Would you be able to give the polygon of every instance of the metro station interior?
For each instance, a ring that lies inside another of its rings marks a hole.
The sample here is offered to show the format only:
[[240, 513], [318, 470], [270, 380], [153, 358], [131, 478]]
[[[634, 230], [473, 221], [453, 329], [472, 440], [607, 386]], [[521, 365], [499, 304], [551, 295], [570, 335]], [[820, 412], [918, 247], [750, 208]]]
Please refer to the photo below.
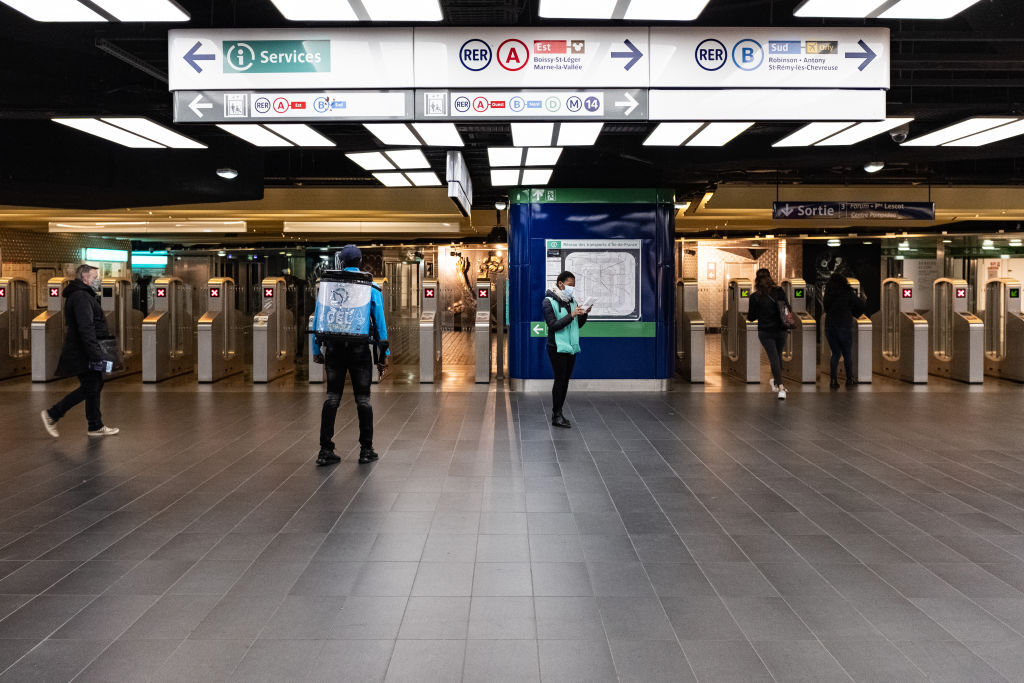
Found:
[[[1000, 0], [0, 0], [0, 424], [0, 681], [1024, 681], [1024, 350], [1024, 4]], [[326, 368], [312, 351], [324, 286], [349, 243], [382, 297], [391, 362], [372, 373], [373, 443], [380, 460], [363, 464], [351, 383], [344, 388], [334, 436], [340, 464], [317, 467]], [[102, 418], [118, 435], [93, 437], [78, 406], [49, 435], [39, 415], [79, 384], [57, 368], [73, 324], [63, 294], [84, 262], [100, 271], [97, 299], [124, 364], [104, 375]], [[582, 328], [561, 429], [552, 424], [552, 374], [542, 302], [561, 271], [574, 272], [576, 302], [593, 306]], [[756, 321], [747, 319], [758, 270], [768, 268], [794, 315], [781, 355], [784, 392], [773, 391]], [[853, 362], [832, 383], [824, 306], [828, 279], [837, 273], [865, 300], [863, 314], [849, 318]]]

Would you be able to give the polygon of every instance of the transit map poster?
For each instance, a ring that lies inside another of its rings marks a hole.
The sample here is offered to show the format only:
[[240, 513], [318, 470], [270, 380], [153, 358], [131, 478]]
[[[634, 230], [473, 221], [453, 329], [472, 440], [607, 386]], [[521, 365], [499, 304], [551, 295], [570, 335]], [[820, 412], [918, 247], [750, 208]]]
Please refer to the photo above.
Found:
[[548, 289], [555, 289], [558, 274], [567, 270], [576, 275], [574, 299], [582, 305], [590, 299], [595, 301], [589, 320], [636, 321], [641, 319], [641, 269], [642, 247], [641, 240], [609, 239], [585, 239], [581, 240], [546, 240], [546, 280]]

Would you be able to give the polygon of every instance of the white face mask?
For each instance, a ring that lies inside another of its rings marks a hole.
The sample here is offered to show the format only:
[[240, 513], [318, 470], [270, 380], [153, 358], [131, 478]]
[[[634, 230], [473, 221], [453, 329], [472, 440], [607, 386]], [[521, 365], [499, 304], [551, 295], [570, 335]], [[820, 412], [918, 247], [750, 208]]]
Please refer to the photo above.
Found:
[[564, 298], [568, 300], [572, 299], [574, 292], [574, 287], [570, 285], [565, 285], [562, 291]]

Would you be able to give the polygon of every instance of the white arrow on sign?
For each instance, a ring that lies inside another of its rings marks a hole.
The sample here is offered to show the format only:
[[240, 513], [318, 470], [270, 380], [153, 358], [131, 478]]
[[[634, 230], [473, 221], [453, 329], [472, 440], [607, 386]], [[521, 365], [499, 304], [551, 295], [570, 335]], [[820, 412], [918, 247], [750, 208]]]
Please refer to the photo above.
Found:
[[543, 328], [539, 323], [532, 328], [533, 333], [538, 335], [543, 332]]
[[626, 101], [618, 101], [614, 103], [614, 106], [619, 107], [626, 107], [625, 115], [628, 116], [639, 106], [639, 102], [628, 91], [625, 93]]
[[192, 100], [188, 106], [198, 118], [203, 118], [203, 114], [201, 110], [206, 109], [213, 109], [213, 104], [209, 102], [204, 102], [202, 94], [197, 94], [197, 96]]

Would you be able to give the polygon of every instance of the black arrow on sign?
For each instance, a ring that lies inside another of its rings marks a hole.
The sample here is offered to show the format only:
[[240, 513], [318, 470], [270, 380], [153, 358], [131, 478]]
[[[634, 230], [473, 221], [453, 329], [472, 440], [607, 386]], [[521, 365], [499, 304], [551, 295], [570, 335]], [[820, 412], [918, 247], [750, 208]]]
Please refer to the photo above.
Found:
[[862, 71], [878, 56], [863, 40], [859, 40], [858, 43], [860, 47], [865, 51], [861, 53], [847, 52], [844, 56], [848, 59], [864, 59], [863, 63], [858, 66], [858, 71]]

